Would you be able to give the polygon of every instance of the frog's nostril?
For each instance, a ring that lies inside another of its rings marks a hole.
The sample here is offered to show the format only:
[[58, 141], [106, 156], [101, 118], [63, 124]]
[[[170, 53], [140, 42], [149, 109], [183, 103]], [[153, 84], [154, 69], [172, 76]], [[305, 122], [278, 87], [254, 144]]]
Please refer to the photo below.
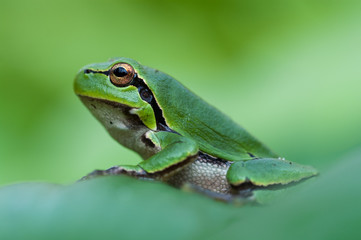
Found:
[[85, 69], [84, 72], [84, 74], [88, 74], [92, 72], [90, 69]]

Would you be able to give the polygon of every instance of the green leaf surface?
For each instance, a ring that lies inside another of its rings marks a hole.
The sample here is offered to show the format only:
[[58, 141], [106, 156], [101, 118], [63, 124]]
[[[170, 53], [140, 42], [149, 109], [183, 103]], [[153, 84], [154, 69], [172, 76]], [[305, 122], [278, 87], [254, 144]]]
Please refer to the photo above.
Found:
[[64, 186], [41, 183], [27, 183], [14, 185], [2, 188], [0, 192], [0, 239], [103, 239], [107, 236], [119, 239], [138, 239], [142, 238], [159, 239], [186, 239], [197, 238], [207, 233], [209, 227], [214, 231], [229, 221], [230, 215], [223, 213], [228, 210], [226, 205], [198, 195], [183, 192], [161, 183], [142, 181], [123, 176], [114, 176], [112, 177], [101, 177], [87, 181], [77, 183], [70, 186]]
[[277, 200], [263, 206], [250, 206], [238, 207], [215, 201], [199, 195], [178, 190], [161, 183], [142, 181], [122, 176], [102, 177], [65, 186], [42, 183], [24, 183], [0, 188], [0, 239], [193, 239], [319, 239], [355, 239], [360, 233], [361, 212], [358, 207], [361, 200], [361, 181], [358, 180], [361, 167], [361, 152], [347, 158], [315, 178], [279, 194]]

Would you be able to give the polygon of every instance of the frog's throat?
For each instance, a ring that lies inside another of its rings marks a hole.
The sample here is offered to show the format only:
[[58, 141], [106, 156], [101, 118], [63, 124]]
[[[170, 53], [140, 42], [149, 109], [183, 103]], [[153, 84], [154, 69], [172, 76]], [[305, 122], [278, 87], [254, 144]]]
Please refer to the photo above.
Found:
[[145, 126], [145, 125], [141, 120], [138, 115], [134, 114], [131, 113], [132, 107], [128, 106], [128, 105], [117, 102], [104, 99], [96, 98], [82, 95], [78, 95], [79, 97], [85, 105], [89, 108], [92, 113], [94, 113], [94, 109], [96, 112], [97, 107], [95, 103], [97, 102], [105, 104], [109, 106], [111, 106], [119, 110], [122, 114], [128, 118], [131, 118], [131, 121], [137, 125], [146, 127]]

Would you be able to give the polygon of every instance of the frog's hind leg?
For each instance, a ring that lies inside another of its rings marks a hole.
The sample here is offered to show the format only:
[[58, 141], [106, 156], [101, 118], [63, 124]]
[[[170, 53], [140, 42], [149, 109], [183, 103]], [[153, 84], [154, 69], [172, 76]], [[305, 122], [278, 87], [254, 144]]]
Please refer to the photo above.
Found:
[[233, 186], [240, 186], [247, 183], [251, 183], [255, 186], [265, 187], [278, 184], [283, 185], [296, 182], [309, 178], [318, 174], [317, 171], [313, 167], [302, 165], [282, 159], [268, 158], [257, 159], [234, 162], [230, 167], [227, 173], [227, 179], [229, 183]]

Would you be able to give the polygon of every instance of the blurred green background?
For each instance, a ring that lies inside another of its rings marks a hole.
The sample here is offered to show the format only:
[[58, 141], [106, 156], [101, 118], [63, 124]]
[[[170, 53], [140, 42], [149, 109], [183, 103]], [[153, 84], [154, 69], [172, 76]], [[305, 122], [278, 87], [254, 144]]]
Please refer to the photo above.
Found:
[[[361, 1], [268, 0], [248, 1], [139, 1], [1, 1], [0, 6], [0, 187], [0, 239], [263, 239], [359, 239], [361, 184], [359, 179], [361, 166]], [[86, 64], [105, 61], [114, 56], [127, 56], [170, 74], [204, 99], [228, 115], [276, 152], [292, 161], [315, 166], [322, 173], [317, 177], [279, 194], [275, 201], [263, 207], [248, 206], [240, 208], [219, 203], [195, 194], [186, 193], [162, 184], [139, 181], [124, 177], [104, 178], [73, 184], [76, 180], [95, 169], [105, 169], [117, 164], [135, 164], [140, 161], [139, 156], [116, 143], [81, 103], [72, 90], [73, 79], [78, 70]]]
[[204, 99], [228, 115], [275, 151], [292, 161], [312, 165], [323, 171], [338, 163], [343, 155], [361, 146], [361, 46], [361, 1], [177, 1], [2, 1], [0, 7], [1, 32], [0, 83], [0, 184], [37, 180], [55, 183], [72, 183], [93, 169], [104, 169], [114, 165], [140, 162], [139, 156], [114, 142], [103, 128], [90, 114], [73, 93], [72, 84], [74, 76], [81, 67], [89, 63], [105, 61], [113, 56], [124, 56], [133, 58], [144, 64], [161, 70], [173, 76]]

